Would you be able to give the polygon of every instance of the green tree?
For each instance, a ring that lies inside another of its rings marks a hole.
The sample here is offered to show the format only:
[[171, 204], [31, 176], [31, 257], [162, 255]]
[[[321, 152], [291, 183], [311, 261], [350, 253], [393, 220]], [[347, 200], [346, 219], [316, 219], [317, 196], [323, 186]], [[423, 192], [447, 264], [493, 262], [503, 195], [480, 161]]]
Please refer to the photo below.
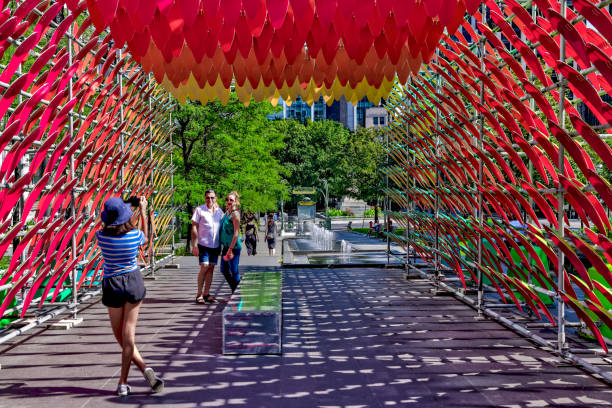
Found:
[[358, 128], [354, 134], [336, 121], [316, 121], [303, 124], [294, 120], [276, 122], [277, 129], [285, 135], [286, 148], [278, 152], [278, 159], [287, 170], [289, 176], [288, 181], [291, 186], [307, 186], [322, 187], [321, 179], [328, 180], [330, 197], [340, 198], [347, 195], [375, 204], [385, 181], [381, 171], [385, 155], [381, 141], [383, 137], [382, 132], [371, 129]]
[[344, 175], [347, 170], [346, 152], [349, 141], [349, 131], [338, 122], [330, 121], [323, 121], [309, 122], [305, 124], [294, 120], [276, 121], [276, 128], [285, 136], [286, 148], [277, 153], [279, 161], [287, 169], [289, 185], [294, 186], [305, 186], [322, 187], [321, 179], [328, 180], [330, 196], [338, 197], [344, 195], [348, 187]]
[[382, 169], [386, 162], [386, 157], [383, 145], [384, 132], [372, 128], [368, 129], [359, 127], [355, 133], [351, 134], [348, 150], [346, 155], [348, 163], [348, 171], [346, 174], [346, 182], [349, 186], [350, 195], [358, 199], [364, 200], [371, 205], [376, 205], [382, 195], [381, 189], [385, 186], [385, 179]]

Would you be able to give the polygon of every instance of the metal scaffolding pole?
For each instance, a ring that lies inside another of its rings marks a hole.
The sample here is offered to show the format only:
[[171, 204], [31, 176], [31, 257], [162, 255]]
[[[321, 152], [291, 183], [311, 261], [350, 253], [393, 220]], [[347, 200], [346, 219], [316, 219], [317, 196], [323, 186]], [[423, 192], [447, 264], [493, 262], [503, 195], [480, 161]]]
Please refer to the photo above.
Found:
[[[481, 315], [484, 304], [484, 286], [482, 269], [483, 239], [482, 234], [479, 230], [478, 237], [477, 272], [478, 280], [478, 286], [477, 303], [479, 316]], [[477, 208], [479, 229], [483, 228], [484, 221], [483, 206], [483, 195], [481, 189], [483, 186], [483, 161], [479, 157], [478, 180], [478, 210]], [[479, 132], [477, 144], [478, 149], [483, 151], [484, 122], [484, 115], [479, 112]], [[479, 41], [479, 58], [481, 65], [480, 70], [484, 73], [486, 69], [485, 62], [485, 40], [483, 36]], [[484, 107], [485, 99], [485, 86], [484, 81], [480, 80], [480, 100], [481, 108]], [[482, 23], [486, 25], [487, 6], [482, 4], [481, 9]]]
[[[153, 201], [153, 193], [151, 193], [151, 199], [149, 205], [147, 209], [148, 213], [147, 221], [149, 224], [149, 233], [150, 237], [149, 242], [149, 263], [151, 270], [150, 279], [155, 279], [155, 252], [154, 248], [155, 230], [154, 232], [155, 225], [153, 219], [153, 212], [151, 208]], [[153, 142], [149, 149], [150, 159], [153, 160]], [[150, 122], [149, 126], [149, 130], [151, 139], [153, 140], [153, 132], [152, 125]], [[148, 102], [149, 112], [152, 108], [151, 94], [148, 98]], [[154, 171], [152, 171], [150, 177], [151, 187], [154, 183]], [[148, 74], [149, 86], [151, 86], [151, 74]]]
[[[389, 232], [390, 234], [389, 225], [389, 213], [390, 209], [389, 202], [389, 196], [388, 192], [389, 186], [389, 177], [387, 172], [386, 177], [386, 186], [384, 202], [384, 228], [381, 230], [386, 231], [386, 244], [387, 264], [391, 263], [390, 262], [390, 241]], [[388, 132], [385, 132], [386, 154], [386, 167], [388, 168], [390, 163], [389, 156], [389, 137]]]
[[[528, 162], [528, 168], [530, 179], [534, 181], [534, 168], [533, 163], [530, 159]], [[534, 4], [531, 5], [532, 11], [532, 18], [537, 24], [537, 6]], [[530, 94], [529, 100], [530, 109], [535, 112], [535, 102], [534, 98]], [[528, 283], [531, 284], [532, 282], [532, 276], [530, 268], [526, 268], [527, 272]], [[528, 200], [530, 208], [533, 208], [534, 202], [532, 196], [528, 195], [529, 196]], [[531, 144], [534, 140], [533, 134], [529, 133], [529, 141]], [[532, 256], [527, 252], [526, 256], [529, 262], [532, 262]], [[530, 82], [534, 83], [534, 74], [530, 72]], [[527, 216], [525, 211], [525, 219], [522, 223], [526, 226], [526, 218]], [[521, 57], [522, 63], [526, 65], [525, 58]], [[525, 34], [521, 31], [522, 37]], [[546, 273], [546, 271], [543, 272]]]
[[[435, 242], [434, 247], [436, 251], [434, 254], [434, 271], [435, 287], [438, 291], [438, 282], [442, 279], [443, 275], [441, 271], [440, 242], [440, 196], [441, 180], [440, 163], [437, 162], [435, 172], [435, 207], [434, 211], [435, 227]], [[436, 107], [435, 112], [435, 130], [436, 134], [435, 149], [435, 156], [434, 160], [438, 159], [440, 155], [440, 138], [439, 134], [440, 130], [440, 111], [437, 105]], [[437, 72], [436, 77], [435, 91], [436, 93], [435, 98], [440, 93], [442, 76]], [[435, 59], [436, 57], [436, 64], [439, 64], [439, 50], [436, 50]]]
[[[406, 171], [406, 184], [405, 188], [406, 208], [405, 207], [406, 224], [404, 232], [405, 240], [405, 273], [408, 274], [410, 266], [409, 267], [410, 259], [409, 257], [410, 253], [410, 222], [409, 218], [410, 214], [409, 191], [409, 175]], [[406, 127], [406, 142], [405, 146], [406, 150], [406, 168], [409, 168], [410, 164], [410, 151], [408, 143], [411, 133], [410, 129], [411, 129], [410, 123], [407, 122]], [[407, 104], [409, 114], [411, 109], [412, 101], [408, 97]], [[408, 80], [409, 86], [412, 82], [412, 77], [409, 77]]]
[[[78, 268], [74, 267], [71, 273], [72, 277], [72, 299], [74, 306], [72, 309], [72, 318], [76, 321], [78, 310], [77, 306], [78, 302], [77, 284], [78, 276]], [[71, 193], [71, 216], [74, 222], [77, 217], [76, 210], [76, 203], [75, 190], [73, 186]], [[74, 136], [74, 118], [71, 114], [69, 117], [69, 143], [72, 143]], [[72, 257], [76, 260], [77, 254], [77, 243], [74, 233], [71, 238]], [[75, 166], [74, 153], [72, 153], [70, 159], [70, 178], [75, 179]], [[74, 53], [72, 41], [68, 41], [69, 66], [71, 66], [73, 62], [73, 55]], [[68, 86], [69, 100], [73, 99], [73, 78], [70, 77]], [[72, 23], [68, 29], [68, 35], [72, 35], [73, 28]], [[82, 273], [85, 273], [85, 269], [83, 265], [82, 269]], [[68, 6], [63, 6], [66, 11]]]
[[[22, 211], [24, 204], [23, 193], [18, 202], [16, 207], [13, 211], [13, 219], [12, 223], [15, 225], [20, 222], [25, 223], [27, 220], [27, 214], [24, 214], [26, 220], [21, 219], [22, 215]], [[24, 167], [26, 160], [24, 155], [20, 161], [14, 172], [15, 180], [17, 180], [21, 177], [21, 173]], [[21, 238], [22, 237], [16, 236], [12, 243], [14, 251], [20, 242]], [[16, 71], [17, 75], [21, 76], [23, 73], [21, 69], [22, 65], [23, 64], [19, 64]], [[18, 96], [19, 104], [20, 106], [23, 101], [23, 96], [21, 94]], [[23, 251], [21, 257], [21, 261], [24, 261], [26, 257], [26, 251]]]
[[[409, 220], [410, 212], [409, 193], [408, 195], [409, 187], [409, 181], [408, 174], [406, 174], [405, 189], [405, 197], [406, 201], [405, 212], [405, 228], [404, 232], [405, 244], [405, 271], [407, 274], [409, 270], [409, 266], [410, 258], [409, 260], [410, 248], [410, 224]], [[408, 167], [410, 162], [410, 155], [408, 146], [406, 143], [406, 167]], [[411, 126], [407, 125], [407, 135], [409, 135]]]
[[[22, 212], [24, 205], [24, 200], [22, 193], [13, 211], [12, 218], [12, 227], [20, 223], [23, 225], [27, 222], [27, 213], [23, 215], [26, 219], [22, 219]], [[15, 180], [19, 179], [26, 160], [25, 156], [20, 159], [20, 160], [14, 171]], [[15, 250], [21, 241], [22, 237], [18, 235], [12, 240], [12, 249]], [[17, 75], [22, 76], [21, 64], [20, 63], [16, 71]], [[25, 261], [27, 255], [25, 250], [21, 255], [21, 262]], [[23, 102], [23, 97], [20, 93], [18, 97], [19, 105]], [[4, 126], [8, 120], [3, 120], [1, 124]], [[0, 155], [2, 155], [8, 150], [4, 150]], [[25, 292], [22, 290], [21, 294], [25, 296]], [[0, 156], [0, 159], [4, 160], [4, 157]], [[6, 315], [11, 312], [5, 312]]]
[[[122, 101], [119, 109], [120, 115], [120, 120], [122, 124], [124, 120], [124, 112], [123, 99], [122, 99], [123, 95], [123, 76], [119, 74], [119, 94]], [[125, 137], [123, 132], [121, 132], [120, 136], [121, 150], [122, 154], [125, 154]], [[125, 180], [124, 169], [124, 165], [123, 164], [119, 170], [122, 184]], [[121, 50], [118, 50], [118, 58], [120, 62], [122, 55]]]
[[[564, 268], [564, 252], [558, 249], [557, 281], [558, 291], [557, 296], [558, 312], [557, 350], [561, 356], [566, 352], [565, 319], [565, 303], [561, 295], [565, 291]], [[564, 207], [565, 203], [564, 194], [561, 184], [559, 182], [557, 195], [558, 199], [558, 221], [559, 227], [558, 234], [562, 239], [564, 235]], [[561, 128], [565, 129], [565, 94], [566, 88], [563, 81], [559, 81], [559, 87], [558, 120]], [[559, 144], [558, 170], [560, 175], [564, 174], [564, 148], [562, 144]], [[560, 61], [565, 63], [566, 57], [566, 40], [564, 36], [560, 37]], [[567, 0], [560, 0], [561, 14], [565, 19], [567, 13]], [[560, 80], [563, 79], [559, 72]]]
[[[171, 258], [171, 263], [174, 264], [175, 250], [175, 245], [176, 223], [176, 212], [172, 217], [172, 235]], [[171, 197], [172, 209], [175, 205], [174, 196], [174, 172], [172, 172], [170, 177], [171, 189], [172, 199]], [[170, 147], [173, 151], [173, 137], [173, 132], [170, 132]], [[173, 167], [173, 152], [172, 150], [170, 153], [170, 163], [172, 169]], [[170, 111], [169, 118], [169, 124], [172, 128], [172, 111]], [[169, 102], [171, 102], [171, 97], [172, 96], [168, 95]]]

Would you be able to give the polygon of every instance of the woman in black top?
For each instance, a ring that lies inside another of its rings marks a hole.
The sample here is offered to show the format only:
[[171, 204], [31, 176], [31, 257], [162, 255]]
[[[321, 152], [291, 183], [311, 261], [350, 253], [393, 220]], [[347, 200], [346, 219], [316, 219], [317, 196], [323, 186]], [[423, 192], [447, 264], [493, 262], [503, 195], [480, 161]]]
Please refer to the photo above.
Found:
[[245, 247], [246, 245], [248, 255], [252, 256], [256, 255], [257, 239], [257, 226], [256, 221], [254, 215], [249, 211], [246, 216], [244, 227]]

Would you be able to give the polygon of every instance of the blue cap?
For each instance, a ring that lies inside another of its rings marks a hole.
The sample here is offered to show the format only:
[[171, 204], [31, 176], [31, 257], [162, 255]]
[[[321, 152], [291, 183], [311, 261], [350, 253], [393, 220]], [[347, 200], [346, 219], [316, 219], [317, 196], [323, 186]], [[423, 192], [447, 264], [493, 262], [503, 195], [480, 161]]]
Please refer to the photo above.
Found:
[[101, 214], [101, 218], [105, 225], [110, 226], [114, 226], [123, 224], [129, 221], [133, 214], [131, 209], [129, 205], [123, 202], [123, 200], [119, 197], [113, 197], [104, 202], [104, 208]]

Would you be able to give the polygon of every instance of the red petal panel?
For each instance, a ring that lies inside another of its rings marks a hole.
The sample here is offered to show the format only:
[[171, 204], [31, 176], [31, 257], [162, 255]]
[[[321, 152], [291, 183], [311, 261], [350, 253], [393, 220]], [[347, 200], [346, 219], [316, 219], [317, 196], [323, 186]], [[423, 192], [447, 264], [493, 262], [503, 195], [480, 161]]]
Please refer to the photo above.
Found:
[[287, 15], [287, 11], [289, 3], [289, 0], [266, 0], [267, 7], [269, 18], [273, 28], [276, 30], [282, 27], [284, 22]]
[[220, 3], [220, 12], [223, 18], [223, 22], [224, 26], [235, 27], [237, 23], [240, 16], [242, 5], [242, 0], [222, 0]]
[[200, 0], [176, 0], [176, 3], [180, 10], [186, 27], [190, 27], [194, 23], [197, 16], [200, 5]]

